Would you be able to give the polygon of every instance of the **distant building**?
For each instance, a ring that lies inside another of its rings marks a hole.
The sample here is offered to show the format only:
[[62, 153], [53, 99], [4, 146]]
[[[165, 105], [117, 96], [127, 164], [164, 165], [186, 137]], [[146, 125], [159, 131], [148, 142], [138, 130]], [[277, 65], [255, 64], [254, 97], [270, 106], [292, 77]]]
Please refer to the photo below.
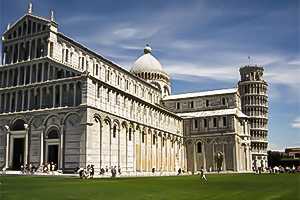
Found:
[[149, 44], [145, 47], [144, 54], [135, 61], [130, 71], [126, 70], [63, 34], [57, 31], [58, 23], [54, 21], [53, 11], [49, 19], [33, 14], [31, 4], [29, 4], [28, 12], [2, 34], [2, 58], [0, 70], [0, 165], [12, 169], [19, 169], [22, 164], [30, 163], [39, 164], [53, 162], [63, 171], [73, 171], [75, 167], [84, 167], [89, 164], [94, 164], [96, 170], [108, 166], [121, 166], [123, 173], [149, 173], [153, 168], [169, 173], [177, 173], [178, 168], [199, 171], [202, 166], [207, 170], [248, 171], [253, 167], [268, 165], [266, 156], [267, 140], [267, 86], [261, 75], [263, 68], [249, 65], [241, 68], [241, 79], [237, 88], [176, 95], [171, 95], [170, 77], [158, 60], [153, 56]]
[[284, 153], [282, 155], [284, 160], [285, 159], [299, 159], [300, 157], [300, 147], [289, 147], [291, 148], [286, 148]]

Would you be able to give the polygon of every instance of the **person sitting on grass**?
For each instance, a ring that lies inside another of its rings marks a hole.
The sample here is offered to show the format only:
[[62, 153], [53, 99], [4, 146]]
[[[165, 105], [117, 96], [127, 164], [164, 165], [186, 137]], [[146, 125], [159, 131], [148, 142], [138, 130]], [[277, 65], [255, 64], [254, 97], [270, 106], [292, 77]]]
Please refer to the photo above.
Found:
[[201, 170], [201, 180], [204, 179], [206, 180], [204, 181], [207, 181], [206, 177], [205, 177], [203, 168], [202, 166], [200, 172]]

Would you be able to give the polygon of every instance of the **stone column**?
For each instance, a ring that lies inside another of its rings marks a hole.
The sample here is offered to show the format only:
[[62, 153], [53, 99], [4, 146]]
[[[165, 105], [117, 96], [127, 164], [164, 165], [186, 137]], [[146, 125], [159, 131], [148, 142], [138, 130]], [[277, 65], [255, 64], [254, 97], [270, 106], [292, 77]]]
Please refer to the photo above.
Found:
[[59, 156], [60, 156], [59, 160], [60, 164], [59, 162], [59, 168], [61, 169], [63, 168], [64, 152], [63, 153], [64, 147], [64, 133], [65, 125], [60, 125], [60, 149]]
[[17, 105], [18, 101], [18, 91], [15, 91], [15, 112], [17, 111], [18, 103]]
[[222, 144], [223, 148], [222, 147], [223, 151], [222, 149], [223, 153], [223, 165], [222, 168], [223, 166], [223, 171], [226, 171], [226, 162], [225, 149], [225, 145], [223, 140], [223, 146]]
[[38, 64], [36, 64], [36, 72], [35, 83], [39, 82], [38, 81]]
[[62, 92], [63, 88], [61, 83], [59, 86], [60, 90], [60, 97], [59, 102], [60, 100], [59, 105], [59, 107], [62, 107], [62, 99], [63, 97]]
[[7, 77], [6, 86], [9, 86], [9, 80], [10, 70], [7, 70]]
[[53, 81], [56, 77], [56, 68], [57, 67], [53, 66], [53, 75], [52, 79]]
[[40, 148], [40, 165], [42, 165], [44, 161], [44, 135], [45, 127], [43, 127], [43, 130], [40, 134], [40, 143], [41, 141]]
[[25, 134], [25, 152], [24, 159], [25, 157], [24, 162], [24, 163], [28, 163], [28, 146], [29, 148], [28, 143], [28, 139], [29, 129], [28, 124], [24, 124], [25, 130], [26, 131]]
[[33, 65], [30, 65], [30, 74], [29, 83], [32, 83], [32, 69]]
[[142, 133], [142, 128], [141, 126], [139, 130], [138, 133], [139, 131], [138, 135], [139, 139], [139, 143], [140, 149], [139, 148], [140, 151], [139, 155], [140, 159], [139, 157], [140, 172], [144, 171], [142, 169], [142, 137], [143, 131]]
[[16, 59], [17, 63], [19, 62], [20, 50], [21, 43], [18, 43], [18, 50], [17, 61]]
[[9, 160], [9, 156], [10, 140], [10, 129], [8, 125], [5, 125], [6, 130], [7, 128], [6, 141], [6, 151], [5, 164], [5, 168], [8, 168], [9, 166], [9, 162], [8, 164]]
[[35, 43], [34, 48], [34, 59], [38, 58], [37, 57], [37, 53], [36, 55], [37, 49], [37, 39], [35, 39], [34, 45]]
[[195, 173], [197, 170], [197, 157], [196, 152], [197, 144], [195, 140], [193, 147], [194, 145], [193, 151], [193, 155], [194, 165], [194, 169], [193, 169]]
[[24, 90], [22, 90], [22, 104], [21, 111], [25, 110], [24, 109], [24, 99], [25, 97]]
[[30, 97], [31, 95], [30, 88], [27, 93], [28, 95], [27, 109], [28, 110], [30, 110]]
[[135, 136], [136, 138], [136, 134], [135, 131], [136, 133], [135, 127], [136, 129], [135, 125], [133, 125], [132, 130], [133, 147], [133, 171], [136, 172], [136, 140]]
[[47, 81], [51, 80], [50, 79], [50, 64], [49, 62], [47, 66], [48, 68], [47, 77]]
[[103, 123], [106, 123], [101, 119], [100, 123], [99, 121], [100, 125], [100, 170], [102, 166], [102, 162], [103, 164], [102, 159], [103, 145], [102, 137], [103, 135]]
[[55, 106], [55, 99], [56, 93], [55, 89], [56, 85], [53, 85], [53, 109]]
[[27, 75], [27, 71], [28, 69], [27, 68], [29, 67], [25, 66], [24, 67], [24, 80], [23, 85], [27, 84], [26, 83]]
[[18, 67], [18, 72], [17, 81], [17, 85], [20, 85], [20, 67]]
[[5, 113], [7, 106], [7, 93], [4, 93], [4, 106], [3, 110], [4, 108], [4, 113]]
[[12, 57], [10, 65], [11, 64], [15, 63], [14, 62], [15, 46], [13, 43], [12, 47], [13, 45], [12, 50]]
[[206, 160], [206, 147], [205, 140], [203, 140], [203, 169], [207, 171]]
[[76, 104], [76, 83], [75, 81], [73, 87], [74, 91], [74, 95], [73, 102], [73, 106], [77, 105]]
[[15, 79], [16, 78], [15, 75], [15, 69], [12, 69], [12, 75], [11, 82], [12, 80], [11, 84], [13, 87]]
[[42, 99], [43, 93], [43, 89], [44, 88], [40, 87], [40, 109], [42, 109]]
[[28, 60], [31, 60], [32, 46], [32, 40], [30, 40], [29, 47], [29, 49]]
[[10, 92], [10, 96], [9, 105], [9, 112], [13, 111], [12, 110], [12, 98], [13, 94], [14, 93]]
[[1, 82], [1, 86], [4, 87], [4, 72], [6, 71], [3, 70]]
[[44, 67], [45, 63], [43, 61], [42, 66], [42, 71], [41, 75], [42, 73], [41, 82], [45, 81], [44, 80]]
[[161, 164], [160, 162], [161, 165], [159, 169], [161, 172], [163, 169], [163, 155], [164, 145], [163, 147], [164, 139], [163, 134], [161, 134], [161, 162], [160, 160]]

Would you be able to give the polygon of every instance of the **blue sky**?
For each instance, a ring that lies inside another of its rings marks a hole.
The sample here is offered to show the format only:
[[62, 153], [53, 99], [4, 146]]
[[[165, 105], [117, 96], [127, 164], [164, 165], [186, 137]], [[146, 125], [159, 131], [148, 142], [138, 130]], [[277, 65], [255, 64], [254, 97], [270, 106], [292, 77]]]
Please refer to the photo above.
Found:
[[[157, 1], [136, 1], [66, 0], [62, 1], [36, 0], [29, 1], [17, 0], [5, 1], [1, 0], [1, 34], [5, 31], [7, 23], [12, 24], [27, 12], [29, 2], [33, 4], [32, 10], [34, 14], [50, 18], [50, 11], [53, 10], [55, 19], [59, 24], [59, 31], [124, 68], [129, 70], [136, 59], [143, 54], [143, 49], [148, 42], [152, 49], [152, 53], [161, 63], [165, 69], [171, 76], [172, 90], [173, 94], [235, 87], [239, 78], [239, 68], [249, 64], [257, 64], [265, 69], [264, 79], [269, 83], [269, 149], [276, 150], [281, 150], [287, 147], [300, 146], [300, 100], [299, 19], [299, 0], [282, 1], [264, 0], [241, 0]], [[249, 53], [251, 60], [247, 58]]]

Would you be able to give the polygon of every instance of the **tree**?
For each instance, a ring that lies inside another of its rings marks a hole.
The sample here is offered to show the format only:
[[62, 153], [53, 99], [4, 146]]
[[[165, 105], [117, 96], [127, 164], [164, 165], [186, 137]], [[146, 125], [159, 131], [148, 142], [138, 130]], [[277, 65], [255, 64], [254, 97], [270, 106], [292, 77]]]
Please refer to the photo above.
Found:
[[272, 151], [270, 150], [266, 153], [268, 153], [268, 165], [272, 167], [279, 166], [281, 165], [281, 161], [282, 157], [283, 157], [281, 153], [277, 151]]

